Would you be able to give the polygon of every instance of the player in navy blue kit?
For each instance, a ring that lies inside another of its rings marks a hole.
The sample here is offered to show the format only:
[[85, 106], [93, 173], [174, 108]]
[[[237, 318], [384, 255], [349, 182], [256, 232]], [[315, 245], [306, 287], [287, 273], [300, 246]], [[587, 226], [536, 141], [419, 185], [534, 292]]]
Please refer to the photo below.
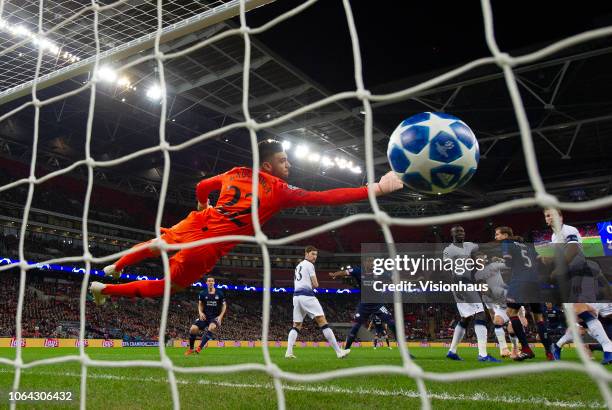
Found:
[[518, 311], [521, 306], [529, 306], [536, 323], [540, 340], [544, 347], [548, 360], [555, 360], [551, 350], [551, 343], [543, 313], [543, 303], [523, 303], [523, 301], [531, 301], [538, 300], [539, 294], [539, 285], [537, 264], [537, 254], [533, 245], [524, 243], [522, 238], [514, 236], [512, 228], [505, 226], [495, 228], [495, 239], [501, 242], [502, 254], [506, 264], [511, 270], [512, 275], [508, 284], [507, 301], [507, 311], [514, 332], [521, 344], [521, 353], [513, 360], [520, 361], [534, 358], [535, 354], [529, 346], [523, 325], [518, 316]]
[[[215, 333], [220, 327], [227, 309], [227, 305], [224, 294], [221, 290], [215, 288], [215, 279], [209, 276], [206, 281], [207, 288], [199, 293], [198, 298], [198, 309], [199, 315], [190, 328], [189, 348], [185, 353], [186, 357], [194, 353], [199, 353], [206, 345], [209, 340], [213, 339]], [[203, 333], [200, 345], [194, 350], [195, 340], [200, 332]]]
[[[373, 339], [374, 349], [377, 348], [379, 340], [385, 339], [388, 348], [391, 349], [387, 330], [386, 325], [382, 320], [378, 314], [374, 314], [371, 321], [369, 326], [367, 327], [370, 332], [373, 326], [375, 333], [374, 341]], [[381, 345], [382, 347], [382, 340]]]
[[[388, 308], [383, 303], [365, 303], [361, 302], [357, 307], [357, 311], [354, 317], [354, 324], [347, 337], [344, 348], [349, 349], [354, 341], [361, 326], [367, 323], [370, 317], [375, 314], [379, 315], [380, 319], [388, 326], [395, 335], [397, 335], [395, 327], [395, 323], [392, 315]], [[352, 277], [356, 282], [358, 287], [361, 288], [362, 280], [362, 272], [360, 267], [349, 267], [345, 269], [331, 273], [330, 276], [334, 279], [344, 277]], [[366, 269], [371, 270], [373, 261], [367, 259], [366, 264]]]
[[551, 303], [546, 303], [546, 308], [545, 315], [547, 319], [549, 334], [554, 335], [563, 335], [566, 330], [566, 324], [565, 317], [563, 311], [559, 307], [554, 305]]

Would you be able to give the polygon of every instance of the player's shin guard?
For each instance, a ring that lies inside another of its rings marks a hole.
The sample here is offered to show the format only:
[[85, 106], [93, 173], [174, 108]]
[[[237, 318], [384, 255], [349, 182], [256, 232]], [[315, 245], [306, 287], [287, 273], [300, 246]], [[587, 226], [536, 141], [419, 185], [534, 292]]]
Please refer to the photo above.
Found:
[[341, 350], [341, 349], [338, 344], [334, 334], [331, 328], [326, 324], [321, 327], [321, 330], [323, 334], [326, 339], [330, 344], [337, 354], [339, 354]]
[[486, 322], [482, 320], [475, 320], [475, 324], [474, 327], [477, 338], [478, 351], [479, 356], [483, 357], [487, 357], [487, 329]]
[[510, 319], [514, 333], [519, 340], [521, 344], [521, 350], [531, 352], [531, 349], [528, 343], [524, 328], [518, 316], [511, 316]]
[[200, 349], [202, 349], [205, 347], [209, 340], [213, 339], [214, 337], [213, 333], [211, 331], [207, 331], [203, 334], [200, 345]]
[[540, 340], [543, 345], [547, 354], [551, 352], [551, 343], [547, 330], [546, 323], [543, 321], [538, 321], [537, 324], [538, 333]]
[[612, 343], [608, 337], [600, 321], [589, 312], [585, 311], [578, 315], [585, 323], [588, 329], [588, 333], [602, 345], [604, 352], [612, 352]]
[[191, 333], [189, 335], [189, 349], [192, 350], [194, 349], [195, 339], [196, 341], [196, 335]]
[[344, 348], [346, 349], [350, 349], [352, 344], [354, 341], [361, 326], [361, 323], [355, 323], [351, 329], [347, 337]]
[[299, 332], [298, 328], [292, 327], [288, 335], [288, 341], [287, 350], [286, 354], [290, 355], [293, 354], [293, 348], [296, 342]]

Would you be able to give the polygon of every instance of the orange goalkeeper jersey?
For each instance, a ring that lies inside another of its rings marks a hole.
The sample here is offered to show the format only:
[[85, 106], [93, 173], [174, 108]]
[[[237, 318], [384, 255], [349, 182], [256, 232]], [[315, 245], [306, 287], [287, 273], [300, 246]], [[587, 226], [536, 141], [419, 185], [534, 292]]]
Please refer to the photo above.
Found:
[[[236, 167], [227, 172], [201, 181], [196, 188], [196, 195], [199, 202], [203, 204], [207, 203], [209, 194], [213, 191], [220, 190], [220, 195], [216, 205], [209, 213], [207, 229], [210, 234], [221, 234], [252, 235], [254, 231], [252, 223], [251, 209], [252, 195], [252, 169], [245, 167]], [[301, 206], [339, 205], [367, 199], [367, 187], [349, 188], [341, 188], [324, 191], [309, 191], [290, 186], [282, 179], [260, 171], [259, 178], [259, 218], [262, 225], [282, 209]]]

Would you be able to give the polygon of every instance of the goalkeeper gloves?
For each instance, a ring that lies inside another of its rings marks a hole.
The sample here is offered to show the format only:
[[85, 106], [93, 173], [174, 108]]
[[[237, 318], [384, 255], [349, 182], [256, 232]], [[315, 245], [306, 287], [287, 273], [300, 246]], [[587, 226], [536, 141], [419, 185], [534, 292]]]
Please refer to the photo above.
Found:
[[402, 189], [403, 185], [401, 180], [394, 171], [390, 171], [382, 176], [379, 182], [375, 183], [374, 186], [375, 194], [378, 196], [385, 195], [401, 189]]

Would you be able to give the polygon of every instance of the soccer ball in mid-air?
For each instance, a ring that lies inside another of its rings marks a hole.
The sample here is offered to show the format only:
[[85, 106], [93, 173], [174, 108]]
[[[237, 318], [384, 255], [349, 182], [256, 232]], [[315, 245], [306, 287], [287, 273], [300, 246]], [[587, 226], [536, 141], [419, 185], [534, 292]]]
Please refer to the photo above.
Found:
[[391, 167], [408, 187], [419, 192], [429, 194], [441, 194], [450, 192], [468, 182], [477, 169], [479, 158], [479, 145], [472, 130], [461, 120], [449, 114], [425, 112], [413, 116], [403, 121], [392, 133], [388, 146], [387, 155]]

